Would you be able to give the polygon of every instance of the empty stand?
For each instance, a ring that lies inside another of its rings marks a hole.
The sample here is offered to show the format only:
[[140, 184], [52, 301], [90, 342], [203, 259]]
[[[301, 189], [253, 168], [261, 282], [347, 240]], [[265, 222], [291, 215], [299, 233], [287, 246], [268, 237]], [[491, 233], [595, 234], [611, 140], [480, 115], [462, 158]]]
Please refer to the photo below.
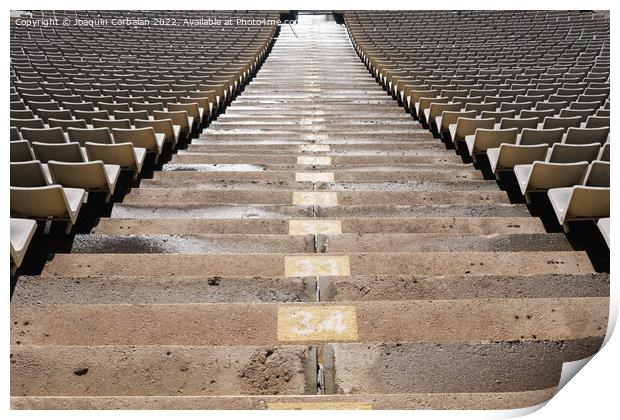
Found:
[[[569, 11], [345, 12], [342, 26], [329, 15], [299, 14], [299, 25], [196, 26], [192, 29], [126, 27], [119, 32], [12, 28], [12, 110], [30, 110], [33, 102], [54, 102], [88, 127], [55, 130], [67, 140], [51, 144], [27, 139], [32, 130], [49, 130], [50, 115], [12, 119], [11, 168], [32, 167], [49, 186], [11, 187], [12, 212], [23, 218], [73, 220], [70, 194], [95, 185], [55, 184], [58, 167], [98, 167], [107, 182], [109, 164], [130, 179], [131, 187], [88, 232], [75, 233], [69, 248], [55, 253], [40, 271], [19, 277], [11, 303], [11, 404], [13, 409], [335, 409], [509, 409], [542, 404], [555, 394], [564, 363], [587, 358], [599, 350], [606, 332], [609, 300], [609, 275], [561, 231], [548, 233], [543, 222], [499, 188], [494, 175], [524, 173], [525, 191], [552, 195], [556, 187], [572, 189], [561, 214], [570, 220], [597, 221], [606, 240], [609, 229], [599, 208], [584, 209], [582, 191], [608, 191], [609, 143], [593, 113], [560, 113], [578, 103], [608, 110], [609, 21], [599, 15]], [[84, 162], [41, 163], [58, 146], [80, 150]], [[537, 181], [540, 168], [558, 171], [557, 182]], [[240, 16], [230, 12], [185, 12], [194, 17]], [[54, 211], [40, 206], [53, 198], [32, 198], [39, 190], [57, 200]], [[178, 11], [142, 12], [144, 17], [178, 17]], [[245, 18], [275, 18], [271, 12], [238, 12]], [[78, 12], [91, 17], [112, 17], [116, 11]], [[76, 117], [77, 111], [106, 113], [90, 119]], [[154, 40], [150, 55], [136, 39]], [[589, 159], [575, 161], [570, 153], [587, 154]], [[490, 175], [477, 170], [487, 159]], [[96, 184], [112, 196], [112, 184]], [[541, 113], [521, 118], [522, 111]], [[570, 101], [552, 95], [577, 96]], [[465, 162], [473, 155], [476, 167]]]

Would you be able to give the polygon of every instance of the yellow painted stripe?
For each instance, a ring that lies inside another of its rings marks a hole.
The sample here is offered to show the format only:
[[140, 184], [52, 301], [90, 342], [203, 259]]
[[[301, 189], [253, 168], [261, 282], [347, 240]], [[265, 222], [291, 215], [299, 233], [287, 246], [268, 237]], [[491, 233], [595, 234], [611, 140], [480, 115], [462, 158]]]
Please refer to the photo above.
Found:
[[328, 206], [334, 206], [338, 204], [337, 196], [337, 192], [317, 192], [309, 191], [307, 192], [293, 192], [292, 201], [292, 205], [301, 205], [305, 206], [309, 205]]
[[313, 219], [311, 220], [289, 220], [289, 235], [323, 234], [342, 234], [341, 220], [335, 220]]
[[331, 165], [331, 157], [327, 156], [298, 156], [297, 159], [297, 164], [302, 165]]
[[331, 340], [354, 341], [358, 339], [356, 310], [354, 306], [325, 306], [293, 305], [283, 305], [278, 308], [278, 340], [283, 341], [327, 341]]
[[372, 403], [360, 402], [287, 402], [275, 403], [267, 403], [267, 409], [272, 410], [372, 410], [373, 408]]
[[295, 177], [297, 182], [334, 182], [334, 172], [296, 172]]
[[303, 256], [285, 256], [285, 276], [290, 277], [327, 276], [325, 275], [338, 276], [350, 276], [350, 265], [349, 256], [313, 255]]

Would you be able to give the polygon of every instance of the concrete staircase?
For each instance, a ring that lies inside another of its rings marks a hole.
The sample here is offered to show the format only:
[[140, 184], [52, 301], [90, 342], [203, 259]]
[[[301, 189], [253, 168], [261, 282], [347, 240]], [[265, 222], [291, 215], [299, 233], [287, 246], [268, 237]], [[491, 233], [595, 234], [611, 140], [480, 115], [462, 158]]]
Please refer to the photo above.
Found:
[[573, 250], [563, 234], [549, 234], [524, 206], [510, 204], [504, 192], [433, 138], [397, 106], [373, 79], [355, 54], [343, 27], [315, 16], [293, 28], [284, 25], [269, 57], [246, 91], [186, 151], [182, 151], [152, 180], [145, 180], [89, 235], [77, 236], [71, 254], [57, 254], [40, 276], [20, 278], [11, 305], [11, 391], [13, 408], [228, 409], [354, 408], [359, 409], [506, 409], [540, 404], [553, 396], [564, 362], [585, 358], [598, 351], [607, 327], [609, 276], [595, 272], [585, 252]]

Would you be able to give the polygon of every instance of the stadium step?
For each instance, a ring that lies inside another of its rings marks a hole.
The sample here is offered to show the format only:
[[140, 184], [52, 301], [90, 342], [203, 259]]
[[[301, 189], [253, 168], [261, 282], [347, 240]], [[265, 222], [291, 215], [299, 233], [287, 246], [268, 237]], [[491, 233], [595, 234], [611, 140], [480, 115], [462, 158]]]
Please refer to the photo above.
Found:
[[353, 50], [344, 27], [328, 21], [322, 24], [283, 26], [271, 52], [251, 83], [202, 134], [151, 178], [140, 182], [89, 235], [76, 235], [71, 253], [56, 254], [39, 276], [21, 276], [11, 301], [11, 406], [18, 409], [508, 409], [540, 404], [554, 395], [564, 363], [593, 355], [601, 345], [607, 324], [609, 276], [595, 271], [585, 251], [573, 248], [563, 234], [547, 233], [540, 219], [531, 217], [525, 204], [513, 204], [499, 188], [445, 147], [402, 110], [375, 82]]

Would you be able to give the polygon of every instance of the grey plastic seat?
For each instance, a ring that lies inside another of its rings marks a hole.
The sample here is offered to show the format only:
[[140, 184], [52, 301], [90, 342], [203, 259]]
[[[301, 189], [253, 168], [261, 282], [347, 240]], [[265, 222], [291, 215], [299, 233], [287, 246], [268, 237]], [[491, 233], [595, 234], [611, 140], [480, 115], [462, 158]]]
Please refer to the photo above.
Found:
[[27, 140], [22, 140], [18, 141], [10, 141], [10, 162], [18, 162], [25, 161], [34, 160], [34, 155], [31, 149], [30, 144]]
[[560, 163], [571, 163], [583, 161], [591, 162], [597, 159], [600, 151], [600, 144], [596, 143], [579, 145], [573, 144], [555, 143], [548, 152], [546, 159], [547, 162]]
[[601, 218], [597, 223], [597, 225], [604, 239], [608, 246], [609, 248], [610, 244], [610, 218]]
[[59, 185], [50, 185], [41, 187], [10, 187], [10, 211], [12, 217], [20, 217], [38, 220], [69, 221], [68, 230], [75, 224], [77, 217], [85, 196], [85, 190], [77, 188], [64, 188]]
[[589, 166], [588, 162], [564, 163], [553, 163], [536, 161], [531, 164], [519, 165], [514, 165], [514, 172], [522, 194], [526, 195], [531, 192], [548, 190], [552, 188], [558, 188], [571, 186], [581, 183]]
[[86, 120], [81, 119], [77, 120], [64, 120], [52, 118], [48, 118], [48, 123], [49, 127], [57, 127], [61, 128], [65, 132], [72, 128], [79, 128], [84, 129], [88, 128], [88, 124], [87, 124]]
[[16, 127], [20, 132], [22, 128], [45, 128], [45, 124], [43, 120], [38, 118], [32, 119], [20, 119], [10, 118], [10, 127]]
[[588, 144], [596, 142], [599, 143], [599, 146], [606, 142], [610, 132], [609, 127], [589, 128], [578, 128], [570, 127], [565, 135], [563, 142], [567, 144]]
[[31, 145], [36, 158], [42, 162], [46, 163], [51, 160], [67, 162], [85, 162], [86, 160], [79, 143], [74, 142], [59, 144], [50, 144], [34, 142]]
[[505, 129], [516, 128], [520, 134], [524, 128], [532, 129], [536, 129], [538, 125], [538, 118], [502, 118], [499, 123], [498, 129]]
[[586, 120], [585, 127], [588, 128], [592, 128], [609, 127], [610, 125], [610, 117], [595, 116], [591, 116]]
[[543, 130], [524, 128], [519, 135], [518, 138], [517, 144], [522, 145], [529, 145], [546, 144], [552, 147], [553, 143], [561, 143], [565, 132], [562, 128], [548, 129]]
[[94, 128], [90, 129], [88, 128], [84, 129], [80, 128], [69, 128], [67, 133], [70, 141], [79, 143], [83, 146], [87, 142], [106, 144], [113, 144], [114, 142], [111, 134], [109, 129], [105, 127], [100, 128]]
[[124, 143], [117, 143], [109, 145], [86, 142], [85, 149], [89, 161], [101, 160], [105, 164], [118, 165], [121, 170], [135, 171], [134, 178], [138, 175], [142, 168], [146, 154], [146, 149], [142, 148], [136, 147], [130, 142]]
[[450, 125], [454, 125], [460, 117], [471, 118], [476, 118], [476, 111], [443, 111], [441, 116], [436, 118], [436, 125], [438, 133], [442, 135], [449, 136], [450, 131], [449, 130]]
[[476, 130], [474, 135], [469, 135], [465, 137], [465, 142], [469, 153], [472, 157], [477, 154], [485, 153], [488, 148], [498, 147], [503, 143], [507, 143], [512, 144], [516, 143], [518, 130], [514, 128], [504, 130], [486, 129], [480, 128]]
[[15, 269], [20, 267], [27, 252], [28, 248], [37, 228], [37, 224], [34, 220], [19, 218], [10, 218], [10, 245], [11, 267], [12, 274], [15, 274]]
[[535, 161], [541, 161], [545, 160], [549, 147], [547, 144], [530, 145], [522, 145], [508, 144], [504, 143], [497, 148], [490, 148], [486, 151], [490, 166], [492, 171], [497, 174], [503, 171], [512, 171], [515, 165], [529, 164]]
[[589, 220], [595, 220], [609, 217], [610, 209], [610, 188], [604, 187], [592, 187], [580, 185], [562, 188], [553, 188], [548, 191], [549, 200], [554, 210], [559, 223], [563, 224], [567, 222]]
[[108, 197], [114, 193], [116, 183], [120, 173], [120, 167], [117, 165], [106, 165], [101, 161], [93, 161], [77, 163], [49, 161], [48, 166], [52, 181], [65, 187], [74, 188], [80, 188], [92, 192], [106, 192]]
[[62, 143], [67, 143], [67, 138], [61, 128], [22, 128], [21, 132], [24, 139], [30, 142], [49, 143], [57, 144]]
[[193, 124], [193, 119], [188, 115], [186, 111], [153, 111], [153, 119], [156, 120], [168, 119], [172, 120], [173, 124], [180, 127], [180, 137], [184, 139], [188, 139], [191, 137], [191, 133]]
[[10, 162], [10, 185], [18, 187], [37, 187], [50, 185], [52, 183], [46, 168], [39, 160], [30, 160], [32, 161], [16, 162]]

